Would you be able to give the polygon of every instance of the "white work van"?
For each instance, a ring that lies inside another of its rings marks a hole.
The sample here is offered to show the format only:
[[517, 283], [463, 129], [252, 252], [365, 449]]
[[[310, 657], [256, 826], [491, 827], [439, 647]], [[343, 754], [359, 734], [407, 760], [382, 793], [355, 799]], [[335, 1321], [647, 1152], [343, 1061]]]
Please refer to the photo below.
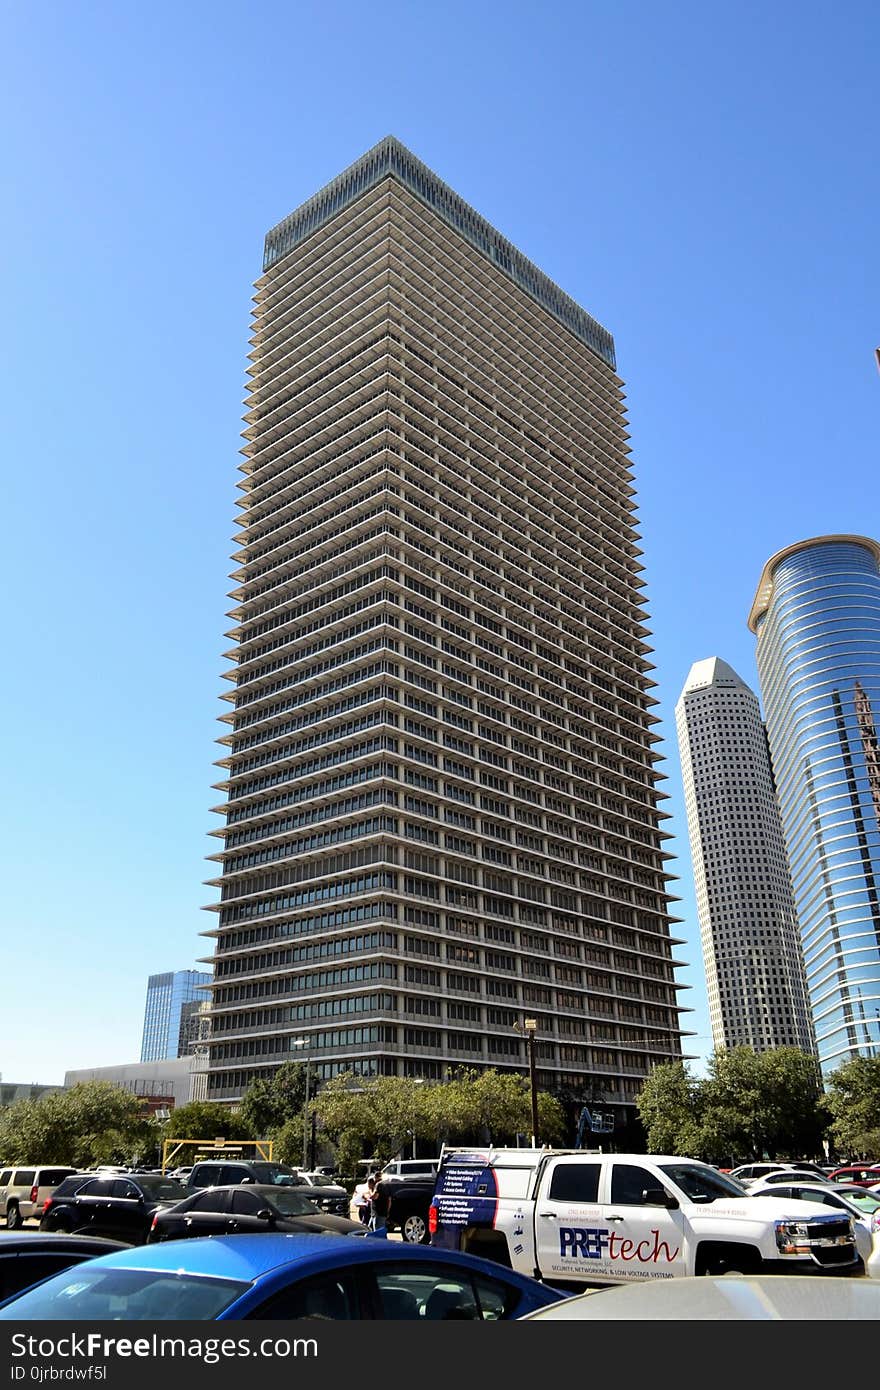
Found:
[[708, 1165], [684, 1157], [632, 1154], [594, 1154], [579, 1150], [493, 1148], [475, 1149], [444, 1148], [429, 1218], [432, 1245], [482, 1255], [559, 1287], [572, 1288], [638, 1279], [732, 1272], [862, 1273], [850, 1216], [805, 1201], [748, 1196], [738, 1184]]

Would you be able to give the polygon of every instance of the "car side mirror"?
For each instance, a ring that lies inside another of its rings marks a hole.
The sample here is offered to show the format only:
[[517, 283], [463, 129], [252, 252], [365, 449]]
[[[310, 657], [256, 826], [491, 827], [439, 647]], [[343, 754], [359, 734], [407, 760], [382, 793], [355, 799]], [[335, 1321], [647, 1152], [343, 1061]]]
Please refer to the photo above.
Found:
[[643, 1205], [663, 1207], [671, 1210], [678, 1209], [679, 1205], [678, 1199], [661, 1187], [642, 1190], [642, 1201]]
[[275, 1213], [269, 1208], [262, 1208], [256, 1214], [258, 1219], [270, 1222], [274, 1221], [275, 1217]]

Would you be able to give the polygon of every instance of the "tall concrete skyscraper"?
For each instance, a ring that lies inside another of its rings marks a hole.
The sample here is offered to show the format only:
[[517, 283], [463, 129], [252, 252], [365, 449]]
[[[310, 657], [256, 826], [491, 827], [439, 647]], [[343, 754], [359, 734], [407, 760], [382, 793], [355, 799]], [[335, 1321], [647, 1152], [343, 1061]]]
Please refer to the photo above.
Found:
[[746, 1045], [758, 1051], [791, 1045], [815, 1053], [797, 920], [765, 733], [756, 696], [728, 664], [716, 657], [693, 664], [676, 707], [676, 723], [714, 1048], [718, 1049]]
[[878, 759], [877, 720], [880, 707], [880, 544], [854, 535], [827, 535], [792, 544], [771, 557], [763, 570], [748, 622], [757, 639], [757, 664], [800, 927], [819, 1059], [826, 1075], [856, 1055], [880, 1055], [880, 763]]
[[611, 336], [397, 141], [388, 137], [269, 233], [255, 303], [229, 675], [223, 818], [208, 1094], [228, 1101], [290, 1057], [308, 1057], [318, 1081], [344, 1070], [439, 1079], [455, 1066], [525, 1068], [524, 1018], [535, 1019], [539, 1083], [580, 1092], [598, 1089], [624, 1116], [651, 1065], [681, 1056], [655, 772], [648, 653], [623, 400]]

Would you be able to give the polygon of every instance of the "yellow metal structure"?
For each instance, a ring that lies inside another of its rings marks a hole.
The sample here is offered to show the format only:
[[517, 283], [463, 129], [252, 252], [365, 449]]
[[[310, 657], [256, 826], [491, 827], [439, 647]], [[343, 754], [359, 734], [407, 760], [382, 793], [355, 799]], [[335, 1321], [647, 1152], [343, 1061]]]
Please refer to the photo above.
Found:
[[272, 1140], [234, 1139], [218, 1137], [212, 1140], [194, 1139], [169, 1139], [162, 1142], [162, 1173], [165, 1174], [168, 1167], [185, 1147], [195, 1147], [197, 1151], [193, 1158], [197, 1161], [211, 1158], [226, 1157], [230, 1159], [249, 1157], [268, 1161], [272, 1160], [274, 1144]]

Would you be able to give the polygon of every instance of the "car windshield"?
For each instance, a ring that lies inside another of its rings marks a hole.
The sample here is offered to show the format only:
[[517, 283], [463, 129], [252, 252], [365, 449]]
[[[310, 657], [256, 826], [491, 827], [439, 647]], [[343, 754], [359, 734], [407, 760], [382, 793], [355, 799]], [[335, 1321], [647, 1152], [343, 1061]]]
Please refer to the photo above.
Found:
[[137, 1176], [137, 1185], [149, 1199], [175, 1201], [181, 1200], [189, 1195], [189, 1189], [175, 1179], [168, 1177]]
[[[788, 1197], [813, 1203], [847, 1209], [855, 1214], [858, 1212], [851, 1193], [838, 1191], [830, 1185], [804, 1186], [796, 1183], [784, 1190]], [[765, 1190], [752, 1195], [777, 1197], [780, 1189], [776, 1187], [769, 1187]]]
[[789, 1182], [807, 1180], [829, 1186], [825, 1178], [817, 1175], [807, 1170], [798, 1169], [787, 1172], [781, 1172], [772, 1174], [767, 1177], [766, 1181], [778, 1184]]
[[251, 1285], [237, 1281], [209, 1278], [183, 1273], [111, 1268], [101, 1269], [91, 1264], [68, 1270], [28, 1290], [0, 1308], [0, 1320], [126, 1321], [175, 1320], [212, 1320]]
[[256, 1181], [260, 1183], [282, 1186], [307, 1186], [306, 1182], [293, 1170], [283, 1165], [257, 1162], [251, 1165]]
[[285, 1216], [314, 1215], [323, 1215], [319, 1206], [304, 1193], [299, 1191], [288, 1189], [282, 1189], [272, 1193], [271, 1198], [267, 1198], [275, 1208]]
[[705, 1165], [697, 1164], [660, 1164], [660, 1170], [672, 1180], [689, 1199], [699, 1202], [710, 1202], [722, 1197], [741, 1197], [749, 1195], [745, 1187], [735, 1179]]
[[846, 1200], [865, 1214], [872, 1215], [880, 1209], [880, 1196], [865, 1189], [855, 1188], [851, 1189], [845, 1188], [842, 1193]]

